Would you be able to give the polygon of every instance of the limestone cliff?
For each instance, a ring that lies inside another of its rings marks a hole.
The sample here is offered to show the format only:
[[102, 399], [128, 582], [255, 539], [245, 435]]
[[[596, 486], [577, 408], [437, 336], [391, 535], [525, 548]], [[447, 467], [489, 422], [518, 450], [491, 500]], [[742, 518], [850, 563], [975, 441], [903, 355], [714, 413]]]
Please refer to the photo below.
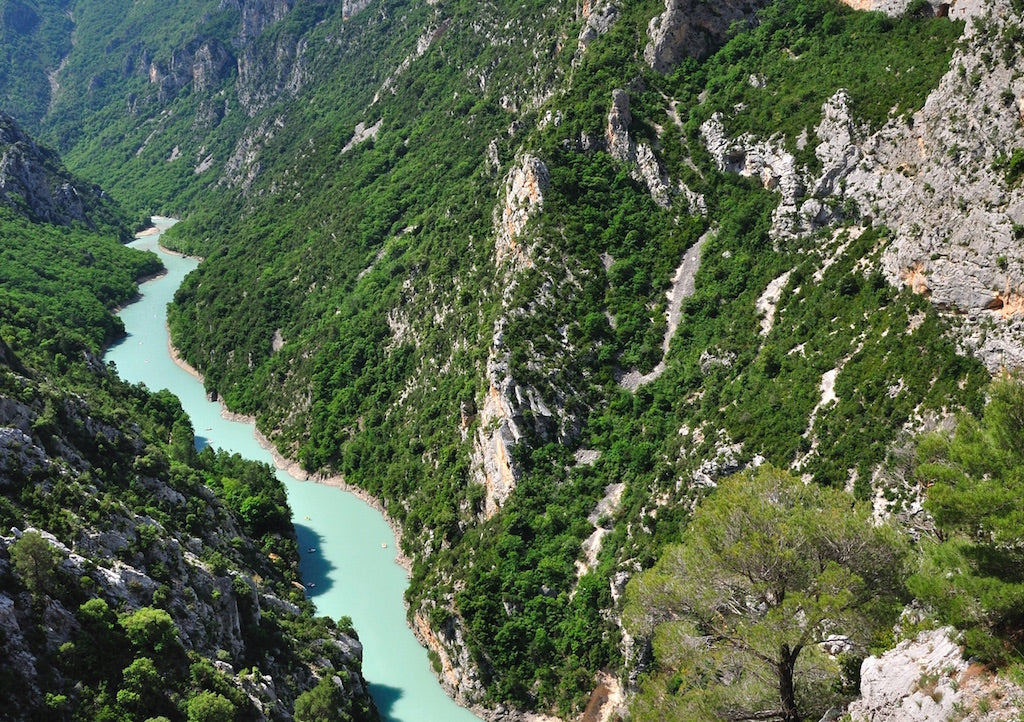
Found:
[[728, 0], [723, 2], [707, 3], [696, 0], [666, 0], [665, 11], [651, 20], [648, 29], [649, 41], [644, 51], [644, 58], [651, 67], [659, 72], [670, 72], [683, 57], [702, 58], [707, 56], [723, 42], [732, 24], [750, 21], [758, 9], [767, 4], [764, 0]]
[[543, 191], [549, 180], [548, 171], [543, 162], [535, 156], [527, 155], [508, 173], [504, 201], [495, 212], [500, 214], [500, 219], [496, 219], [497, 233], [495, 243], [496, 262], [500, 264], [508, 258], [516, 266], [531, 264], [528, 249], [523, 247], [522, 237], [531, 216], [535, 215], [543, 209]]
[[670, 196], [672, 190], [669, 185], [667, 176], [650, 144], [636, 141], [630, 133], [632, 118], [629, 107], [629, 96], [624, 90], [616, 89], [613, 93], [605, 137], [609, 152], [613, 157], [629, 166], [632, 178], [646, 185], [652, 197], [659, 206], [667, 208], [670, 204]]
[[[480, 403], [477, 429], [472, 458], [475, 480], [485, 487], [484, 517], [493, 516], [502, 505], [514, 488], [519, 474], [514, 458], [514, 448], [523, 438], [525, 433], [540, 430], [542, 435], [550, 432], [552, 414], [535, 389], [519, 385], [512, 376], [509, 365], [509, 350], [504, 340], [505, 315], [496, 320], [486, 370], [488, 389]], [[548, 170], [542, 161], [531, 155], [525, 155], [509, 173], [506, 179], [504, 200], [494, 211], [495, 239], [495, 260], [500, 274], [510, 280], [505, 298], [509, 300], [517, 272], [534, 265], [527, 233], [529, 219], [543, 209], [544, 192], [549, 180]], [[524, 425], [524, 414], [528, 412], [533, 419], [532, 429]]]
[[896, 237], [884, 252], [882, 266], [892, 283], [906, 284], [952, 315], [961, 340], [992, 368], [1024, 365], [1020, 301], [1024, 270], [1016, 263], [1017, 229], [1024, 220], [1024, 192], [1002, 171], [1012, 151], [1020, 146], [1021, 103], [1024, 92], [1008, 56], [993, 58], [992, 39], [1020, 27], [1020, 21], [1003, 2], [980, 7], [967, 3], [951, 5], [949, 14], [969, 16], [965, 43], [954, 55], [950, 69], [919, 112], [905, 119], [895, 119], [873, 134], [852, 121], [848, 96], [841, 90], [823, 106], [823, 120], [815, 130], [820, 171], [804, 172], [784, 149], [766, 139], [724, 137], [714, 119], [701, 129], [706, 144], [721, 168], [757, 177], [768, 188], [779, 187], [783, 200], [775, 216], [775, 233], [781, 237], [810, 230], [841, 220], [834, 210], [851, 200], [866, 218], [894, 229]]

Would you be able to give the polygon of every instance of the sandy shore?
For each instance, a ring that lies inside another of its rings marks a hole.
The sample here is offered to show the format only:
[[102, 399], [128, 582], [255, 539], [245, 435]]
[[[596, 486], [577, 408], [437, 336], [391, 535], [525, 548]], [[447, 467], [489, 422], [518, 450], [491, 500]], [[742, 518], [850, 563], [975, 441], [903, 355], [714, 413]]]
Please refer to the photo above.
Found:
[[200, 262], [204, 259], [198, 256], [191, 256], [187, 254], [173, 250], [159, 243], [158, 245], [161, 251], [170, 255], [185, 258], [191, 258]]
[[[135, 234], [134, 237], [137, 240], [152, 236], [159, 236], [166, 230], [153, 225]], [[170, 255], [179, 257], [192, 258], [201, 262], [204, 258], [179, 252], [158, 243], [160, 250]], [[149, 280], [158, 276], [151, 276], [143, 280]]]
[[[400, 542], [402, 535], [401, 525], [388, 514], [380, 500], [362, 489], [347, 482], [342, 475], [311, 474], [304, 470], [298, 462], [282, 455], [273, 444], [256, 426], [255, 417], [230, 411], [224, 403], [223, 399], [219, 399], [222, 419], [244, 423], [252, 424], [254, 436], [259, 444], [270, 453], [276, 467], [285, 471], [298, 480], [319, 483], [334, 487], [353, 495], [379, 512], [391, 528], [396, 538], [395, 561], [407, 571], [411, 572], [411, 559], [401, 551]], [[168, 332], [168, 352], [173, 361], [203, 385], [205, 380], [202, 374], [185, 360], [171, 341]]]

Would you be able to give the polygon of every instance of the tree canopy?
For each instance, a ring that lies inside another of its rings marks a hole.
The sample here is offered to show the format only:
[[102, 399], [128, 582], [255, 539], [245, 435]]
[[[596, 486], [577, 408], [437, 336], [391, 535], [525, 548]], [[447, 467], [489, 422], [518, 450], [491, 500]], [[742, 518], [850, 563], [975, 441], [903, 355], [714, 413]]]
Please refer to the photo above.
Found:
[[907, 583], [916, 596], [932, 605], [944, 620], [964, 630], [967, 651], [989, 661], [999, 662], [1011, 654], [1024, 652], [1024, 546], [1024, 451], [1019, 444], [1024, 432], [1024, 386], [1019, 379], [1005, 377], [994, 381], [981, 420], [965, 415], [951, 436], [937, 432], [919, 441], [916, 480], [927, 492], [925, 507], [934, 517], [937, 535], [925, 540], [922, 567]]
[[819, 716], [839, 699], [840, 666], [825, 646], [862, 655], [878, 631], [890, 627], [898, 611], [906, 546], [892, 527], [873, 524], [869, 511], [844, 492], [803, 482], [787, 472], [766, 466], [725, 479], [696, 509], [682, 544], [669, 547], [653, 568], [635, 578], [628, 587], [624, 620], [631, 634], [651, 641], [655, 665], [651, 676], [665, 684], [646, 683], [635, 710], [638, 719], [656, 718], [795, 721]]
[[10, 557], [26, 586], [33, 595], [37, 596], [47, 591], [53, 580], [59, 563], [63, 557], [59, 550], [51, 544], [37, 531], [29, 530], [10, 546]]

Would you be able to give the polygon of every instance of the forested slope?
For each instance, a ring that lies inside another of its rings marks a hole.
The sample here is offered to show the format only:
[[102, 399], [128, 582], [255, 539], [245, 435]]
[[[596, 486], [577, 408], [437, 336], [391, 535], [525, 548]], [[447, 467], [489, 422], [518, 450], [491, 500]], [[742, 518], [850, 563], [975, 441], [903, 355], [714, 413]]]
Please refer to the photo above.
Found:
[[[207, 259], [179, 290], [170, 318], [175, 343], [230, 408], [255, 415], [262, 432], [312, 474], [338, 474], [378, 497], [403, 529], [402, 549], [413, 558], [409, 613], [434, 653], [442, 680], [465, 702], [576, 714], [603, 673], [623, 679], [640, 700], [683, 681], [646, 638], [619, 626], [627, 580], [654, 566], [666, 545], [684, 542], [693, 505], [724, 476], [765, 463], [874, 506], [876, 515], [909, 518], [924, 494], [905, 459], [913, 434], [982, 410], [990, 371], [1021, 361], [1019, 240], [1024, 211], [1020, 179], [1020, 9], [1015, 2], [882, 3], [890, 13], [862, 12], [830, 0], [706, 3], [690, 2], [289, 2], [94, 3], [74, 4], [75, 46], [63, 45], [47, 5], [33, 31], [61, 62], [44, 111], [12, 80], [3, 89], [73, 164], [131, 207], [183, 215], [170, 241]], [[884, 634], [852, 651], [853, 662], [892, 643]]]

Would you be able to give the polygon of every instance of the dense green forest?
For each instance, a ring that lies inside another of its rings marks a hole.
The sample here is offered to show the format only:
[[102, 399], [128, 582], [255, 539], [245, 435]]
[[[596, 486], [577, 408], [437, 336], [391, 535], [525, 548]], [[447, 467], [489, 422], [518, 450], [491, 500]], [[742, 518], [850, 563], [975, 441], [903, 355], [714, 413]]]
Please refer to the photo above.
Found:
[[[672, 571], [703, 558], [712, 520], [744, 495], [731, 485], [807, 481], [814, 491], [783, 509], [804, 529], [828, 521], [803, 507], [850, 508], [864, 525], [869, 503], [895, 514], [922, 499], [935, 524], [909, 539], [890, 529], [885, 570], [848, 564], [800, 572], [829, 593], [815, 598], [830, 619], [847, 593], [862, 607], [861, 636], [843, 659], [807, 651], [808, 672], [777, 718], [798, 719], [855, 697], [859, 662], [892, 646], [894, 612], [914, 599], [928, 608], [928, 624], [952, 623], [964, 631], [968, 650], [993, 665], [1017, 663], [1019, 574], [1007, 550], [1019, 537], [1010, 423], [1020, 409], [1011, 380], [990, 388], [990, 372], [950, 330], [969, 314], [942, 313], [910, 284], [896, 284], [885, 255], [908, 230], [840, 191], [813, 198], [825, 105], [842, 97], [856, 133], [903, 132], [968, 42], [963, 19], [936, 17], [929, 3], [913, 2], [901, 17], [856, 11], [834, 0], [774, 0], [720, 30], [711, 49], [660, 74], [644, 59], [650, 24], [666, 3], [430, 2], [378, 0], [349, 18], [345, 3], [138, 3], [81, 0], [29, 8], [36, 21], [4, 25], [6, 51], [38, 45], [38, 62], [59, 81], [44, 89], [10, 69], [0, 82], [8, 106], [128, 209], [183, 216], [165, 240], [206, 260], [182, 283], [168, 316], [175, 345], [231, 410], [250, 414], [282, 453], [313, 473], [337, 474], [378, 498], [402, 530], [401, 548], [412, 560], [408, 608], [439, 636], [432, 652], [438, 672], [460, 659], [452, 688], [464, 702], [577, 715], [603, 672], [630, 680], [636, 720], [670, 709], [680, 719], [716, 718], [724, 705], [754, 709], [767, 694], [753, 683], [723, 691], [714, 664], [736, 669], [752, 648], [719, 650], [694, 667], [692, 640], [709, 629], [708, 615], [677, 600], [693, 593]], [[154, 270], [146, 258], [96, 248], [84, 229], [54, 236], [12, 214], [3, 221], [34, 239], [36, 256], [3, 256], [4, 336], [26, 364], [53, 363], [60, 374], [84, 374], [75, 349], [97, 350], [118, 331], [105, 310], [131, 295], [134, 278]], [[207, 453], [192, 458], [183, 419], [159, 427], [172, 441], [150, 461], [193, 491], [206, 482], [265, 549], [288, 559], [285, 499], [244, 464]], [[788, 189], [744, 165], [750, 158], [708, 147], [711, 127], [792, 159], [798, 201], [816, 200], [822, 220], [780, 233]], [[985, 63], [1008, 70], [1000, 107], [1012, 107], [1017, 24], [1007, 22]], [[699, 243], [699, 265], [667, 341], [677, 269]], [[635, 609], [653, 590], [674, 595], [657, 625]], [[53, 255], [83, 264], [73, 277], [42, 263]], [[1013, 152], [1004, 148], [998, 178], [1013, 186]], [[957, 418], [954, 435], [915, 436]], [[966, 148], [929, 150], [959, 163]], [[175, 701], [196, 693], [180, 679]], [[73, 4], [74, 47], [64, 13]], [[142, 402], [118, 402], [133, 417]], [[912, 179], [909, 161], [892, 172]]]

